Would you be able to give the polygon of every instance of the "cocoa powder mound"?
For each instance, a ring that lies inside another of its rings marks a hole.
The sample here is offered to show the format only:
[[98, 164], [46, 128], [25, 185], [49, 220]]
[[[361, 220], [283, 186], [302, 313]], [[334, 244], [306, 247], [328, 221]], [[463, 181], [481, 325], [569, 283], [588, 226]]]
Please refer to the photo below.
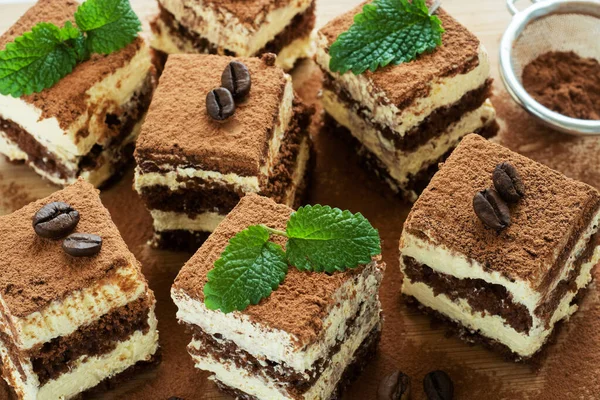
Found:
[[540, 103], [549, 109], [570, 117], [588, 120], [600, 120], [600, 63], [594, 58], [583, 58], [571, 51], [569, 52], [548, 52], [541, 55], [526, 66], [523, 71], [522, 80], [525, 90]]

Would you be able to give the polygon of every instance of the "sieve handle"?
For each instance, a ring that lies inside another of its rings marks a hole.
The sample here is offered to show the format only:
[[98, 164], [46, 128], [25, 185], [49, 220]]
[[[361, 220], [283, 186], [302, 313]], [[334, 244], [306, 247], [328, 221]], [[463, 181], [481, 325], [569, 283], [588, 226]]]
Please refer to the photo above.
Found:
[[[509, 11], [513, 16], [519, 13], [520, 12], [517, 8], [515, 4], [515, 3], [520, 0], [506, 0], [507, 2], [507, 6]], [[533, 3], [537, 3], [543, 0], [529, 0]]]

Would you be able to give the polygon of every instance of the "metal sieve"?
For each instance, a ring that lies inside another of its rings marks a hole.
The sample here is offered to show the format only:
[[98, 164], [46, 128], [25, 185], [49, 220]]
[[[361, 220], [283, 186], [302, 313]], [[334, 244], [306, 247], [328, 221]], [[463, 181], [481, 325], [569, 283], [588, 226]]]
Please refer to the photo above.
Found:
[[548, 126], [562, 132], [577, 135], [600, 135], [600, 121], [587, 120], [572, 118], [553, 111], [538, 103], [523, 87], [521, 78], [524, 67], [539, 56], [550, 51], [573, 51], [583, 58], [594, 58], [600, 61], [600, 0], [530, 0], [534, 4], [523, 11], [519, 11], [514, 4], [519, 0], [507, 0], [507, 6], [513, 18], [501, 40], [500, 51], [500, 70], [502, 79], [512, 98], [526, 110]]

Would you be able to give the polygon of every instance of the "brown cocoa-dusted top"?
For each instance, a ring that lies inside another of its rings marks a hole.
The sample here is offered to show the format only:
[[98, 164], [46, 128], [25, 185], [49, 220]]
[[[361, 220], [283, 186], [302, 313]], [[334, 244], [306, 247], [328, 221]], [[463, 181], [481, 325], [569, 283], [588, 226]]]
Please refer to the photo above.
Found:
[[[533, 289], [543, 292], [563, 266], [567, 256], [582, 232], [587, 229], [600, 204], [600, 193], [595, 189], [583, 183], [572, 180], [553, 170], [473, 134], [467, 136], [444, 164], [415, 204], [404, 226], [407, 232], [448, 248], [482, 264], [490, 271], [497, 271], [510, 279], [527, 281]], [[525, 197], [516, 204], [510, 205], [512, 224], [500, 233], [484, 226], [475, 214], [472, 205], [473, 197], [477, 191], [492, 187], [492, 173], [496, 165], [506, 161], [516, 167], [525, 186]]]
[[[115, 269], [129, 265], [134, 259], [111, 219], [109, 212], [101, 203], [98, 192], [92, 185], [80, 179], [74, 184], [44, 199], [36, 201], [9, 215], [0, 216], [0, 294], [6, 303], [11, 314], [22, 317], [42, 309], [52, 301], [64, 298], [71, 292], [85, 288], [104, 278]], [[66, 202], [79, 211], [81, 219], [74, 232], [99, 234], [103, 238], [102, 250], [94, 257], [73, 258], [65, 253], [62, 248], [62, 240], [45, 239], [37, 236], [32, 226], [32, 217], [44, 205], [55, 201]]]
[[[301, 272], [291, 266], [283, 284], [269, 296], [258, 304], [249, 306], [243, 313], [258, 323], [269, 328], [279, 329], [296, 336], [301, 344], [311, 343], [324, 329], [323, 322], [333, 304], [333, 294], [346, 281], [356, 274], [361, 272], [362, 268], [331, 275], [321, 273]], [[272, 228], [284, 230], [288, 219], [293, 210], [285, 205], [280, 205], [269, 199], [253, 194], [245, 196], [218, 227], [198, 251], [185, 265], [180, 272], [174, 284], [174, 288], [183, 290], [190, 296], [199, 301], [204, 301], [203, 288], [207, 281], [207, 275], [233, 236], [251, 225], [264, 224]], [[275, 241], [283, 245], [280, 237], [274, 237]]]
[[[392, 65], [379, 69], [375, 72], [366, 71], [364, 75], [371, 80], [376, 90], [382, 92], [390, 101], [401, 109], [410, 104], [415, 98], [428, 96], [431, 84], [440, 78], [468, 72], [478, 65], [478, 50], [480, 43], [478, 38], [441, 8], [436, 13], [441, 20], [445, 32], [442, 37], [442, 45], [438, 47], [432, 52], [419, 55], [416, 60], [398, 65]], [[366, 2], [333, 20], [323, 27], [320, 32], [328, 41], [330, 46], [340, 34], [348, 30], [353, 23], [353, 17], [361, 11]]]
[[[87, 98], [86, 91], [94, 85], [126, 64], [138, 51], [143, 44], [143, 39], [138, 37], [135, 41], [123, 49], [107, 56], [94, 54], [91, 59], [76, 66], [71, 74], [64, 77], [54, 86], [39, 93], [23, 96], [22, 99], [42, 110], [42, 118], [49, 118], [56, 117], [61, 127], [65, 129], [85, 112], [87, 108], [86, 102]], [[31, 30], [33, 26], [41, 22], [49, 22], [61, 27], [69, 20], [74, 23], [74, 14], [80, 4], [74, 0], [40, 0], [29, 9], [19, 20], [0, 37], [0, 49], [4, 49], [8, 43], [24, 33]]]
[[200, 169], [249, 176], [258, 176], [260, 167], [264, 164], [273, 130], [279, 119], [279, 111], [287, 81], [285, 73], [279, 68], [270, 65], [258, 58], [239, 58], [250, 70], [252, 85], [247, 99], [237, 105], [236, 113], [225, 122], [214, 121], [206, 112], [206, 96], [209, 91], [221, 86], [221, 73], [234, 58], [209, 55], [171, 55], [168, 60], [137, 142], [136, 157], [138, 164], [150, 161], [159, 165], [163, 163], [191, 164]]

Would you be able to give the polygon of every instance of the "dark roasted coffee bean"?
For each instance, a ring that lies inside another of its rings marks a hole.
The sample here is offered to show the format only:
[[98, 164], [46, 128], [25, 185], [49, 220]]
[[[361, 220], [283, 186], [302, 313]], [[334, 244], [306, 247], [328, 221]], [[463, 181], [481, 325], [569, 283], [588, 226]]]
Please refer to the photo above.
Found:
[[33, 227], [36, 233], [41, 237], [53, 239], [59, 239], [64, 237], [74, 230], [78, 223], [80, 218], [78, 211], [72, 208], [70, 205], [63, 202], [52, 202], [42, 207], [34, 216], [32, 220]]
[[239, 101], [246, 97], [249, 93], [251, 88], [251, 77], [248, 68], [242, 63], [238, 61], [231, 61], [222, 73], [221, 82], [223, 87], [229, 90], [236, 101]]
[[380, 383], [377, 393], [377, 400], [407, 400], [410, 398], [411, 386], [411, 378], [398, 370], [397, 370], [384, 378]]
[[218, 88], [209, 92], [206, 98], [206, 106], [209, 116], [215, 120], [222, 121], [232, 116], [235, 112], [235, 103], [231, 92], [225, 88]]
[[438, 370], [428, 373], [425, 377], [423, 383], [425, 392], [427, 396], [428, 400], [453, 400], [454, 388], [453, 383], [448, 374], [443, 371]]
[[168, 399], [169, 400], [184, 400], [183, 398], [175, 396], [173, 396]]
[[525, 194], [525, 189], [522, 181], [517, 171], [514, 166], [507, 162], [504, 162], [496, 166], [492, 176], [494, 185], [496, 189], [503, 199], [509, 202], [514, 203], [518, 202]]
[[509, 226], [511, 222], [510, 211], [507, 205], [500, 196], [494, 189], [485, 189], [485, 190], [477, 193], [473, 200], [473, 207], [476, 214], [483, 223], [489, 227], [497, 230], [501, 230]]
[[66, 253], [74, 257], [88, 257], [96, 255], [101, 250], [102, 244], [102, 238], [99, 236], [94, 234], [80, 233], [74, 233], [64, 239], [62, 247]]

